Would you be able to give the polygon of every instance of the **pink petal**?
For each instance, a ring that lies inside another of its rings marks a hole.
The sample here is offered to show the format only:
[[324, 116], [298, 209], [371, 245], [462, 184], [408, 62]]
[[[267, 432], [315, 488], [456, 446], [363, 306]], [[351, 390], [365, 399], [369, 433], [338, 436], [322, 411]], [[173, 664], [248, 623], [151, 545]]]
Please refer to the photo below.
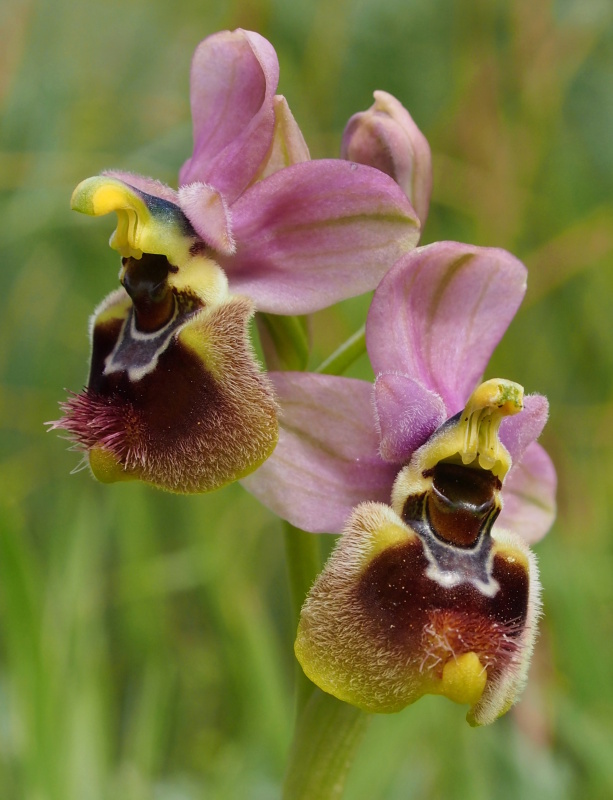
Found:
[[548, 401], [543, 395], [527, 395], [524, 399], [524, 408], [520, 413], [510, 417], [506, 417], [502, 422], [500, 428], [500, 439], [508, 450], [514, 463], [519, 463], [529, 445], [539, 437], [544, 427], [548, 417], [549, 409]]
[[310, 156], [307, 144], [297, 123], [290, 110], [285, 97], [276, 94], [273, 102], [275, 117], [274, 132], [271, 147], [255, 180], [262, 180], [283, 168], [310, 160]]
[[270, 373], [282, 408], [279, 442], [272, 456], [252, 475], [242, 481], [244, 487], [281, 517], [296, 526], [313, 533], [339, 533], [354, 506], [365, 500], [380, 500], [388, 503], [397, 468], [382, 461], [378, 454], [379, 442], [372, 406], [372, 385], [363, 381], [333, 376], [302, 373]]
[[368, 353], [375, 372], [402, 372], [443, 397], [449, 417], [462, 409], [470, 393], [478, 382], [493, 351], [520, 305], [526, 286], [526, 268], [505, 250], [479, 247], [451, 242], [439, 242], [416, 250], [403, 257], [383, 280], [375, 293], [368, 317], [366, 329]]
[[271, 145], [274, 123], [273, 100], [278, 81], [278, 62], [273, 46], [257, 33], [238, 29], [232, 32], [226, 31], [207, 37], [197, 48], [192, 62], [191, 77], [191, 97], [194, 143], [193, 155], [183, 166], [180, 173], [180, 184], [198, 181], [210, 184], [221, 191], [229, 205], [241, 194], [256, 174]]
[[220, 261], [226, 271], [232, 291], [250, 296], [260, 311], [282, 314], [299, 314], [312, 312], [374, 288], [385, 273], [399, 257], [414, 247], [419, 237], [419, 223], [405, 195], [392, 179], [375, 169], [339, 160], [322, 160], [297, 164], [274, 174], [251, 187], [232, 207], [232, 224], [237, 246], [236, 256]]
[[512, 468], [504, 483], [503, 490], [504, 505], [495, 527], [509, 529], [517, 533], [529, 544], [539, 541], [547, 532], [555, 519], [556, 509], [556, 491], [557, 479], [554, 465], [545, 450], [538, 443], [534, 442], [528, 446], [521, 462]]
[[375, 383], [375, 405], [378, 425], [381, 435], [380, 454], [386, 461], [399, 465], [407, 462], [411, 456], [445, 420], [446, 413], [443, 401], [440, 397], [409, 377], [399, 374], [385, 373], [378, 376]]
[[200, 237], [220, 253], [230, 256], [236, 249], [231, 229], [229, 212], [223, 196], [211, 186], [201, 183], [191, 183], [183, 186], [179, 189], [178, 196], [180, 207]]
[[177, 192], [165, 184], [157, 180], [126, 171], [116, 170], [105, 170], [102, 175], [117, 179], [139, 191], [172, 203], [178, 206], [178, 199]]

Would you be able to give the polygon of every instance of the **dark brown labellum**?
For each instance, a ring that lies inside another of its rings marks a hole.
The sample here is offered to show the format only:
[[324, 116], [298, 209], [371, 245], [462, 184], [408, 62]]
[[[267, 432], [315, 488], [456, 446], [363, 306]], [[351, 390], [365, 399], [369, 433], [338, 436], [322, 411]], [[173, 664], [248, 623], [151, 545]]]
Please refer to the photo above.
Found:
[[452, 655], [456, 657], [473, 650], [495, 677], [515, 654], [518, 640], [526, 620], [529, 591], [529, 575], [520, 563], [510, 563], [498, 554], [493, 558], [492, 575], [501, 587], [494, 597], [487, 597], [469, 583], [447, 588], [427, 577], [428, 562], [421, 542], [414, 541], [386, 549], [368, 565], [355, 588], [355, 597], [360, 606], [364, 628], [376, 641], [379, 648], [399, 652], [408, 661], [412, 654], [423, 654], [422, 640], [429, 635], [432, 640], [427, 642], [433, 656], [436, 642], [440, 638]]

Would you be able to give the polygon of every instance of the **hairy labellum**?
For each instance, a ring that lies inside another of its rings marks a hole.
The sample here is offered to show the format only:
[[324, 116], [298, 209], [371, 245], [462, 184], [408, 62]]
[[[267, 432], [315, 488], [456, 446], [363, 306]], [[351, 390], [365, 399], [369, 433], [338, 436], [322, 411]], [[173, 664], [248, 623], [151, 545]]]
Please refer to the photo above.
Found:
[[213, 309], [194, 309], [168, 333], [148, 335], [154, 343], [148, 348], [136, 348], [132, 331], [133, 313], [122, 290], [106, 300], [94, 321], [92, 358], [88, 388], [63, 404], [64, 416], [54, 427], [65, 428], [87, 453], [94, 476], [103, 481], [137, 478], [175, 492], [202, 492], [216, 488], [251, 471], [272, 452], [277, 438], [276, 405], [266, 379], [255, 366], [247, 335], [247, 325], [253, 309], [245, 298], [233, 298]]
[[380, 503], [362, 503], [355, 509], [331, 558], [309, 594], [302, 611], [295, 651], [308, 677], [325, 690], [370, 712], [395, 712], [427, 693], [442, 694], [457, 702], [470, 704], [468, 721], [475, 725], [491, 723], [514, 703], [523, 685], [536, 633], [540, 590], [535, 559], [518, 535], [492, 528], [502, 506], [501, 487], [512, 461], [497, 437], [501, 418], [522, 410], [522, 388], [507, 381], [489, 381], [474, 392], [463, 413], [445, 423], [414, 455], [398, 475], [392, 494], [392, 508]]

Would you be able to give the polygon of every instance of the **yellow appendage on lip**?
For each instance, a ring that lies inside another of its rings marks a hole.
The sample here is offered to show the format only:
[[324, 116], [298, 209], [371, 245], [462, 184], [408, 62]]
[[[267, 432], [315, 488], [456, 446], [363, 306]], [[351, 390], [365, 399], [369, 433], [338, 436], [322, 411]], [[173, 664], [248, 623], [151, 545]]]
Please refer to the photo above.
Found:
[[445, 664], [441, 681], [431, 692], [443, 695], [454, 702], [473, 706], [479, 702], [485, 688], [487, 680], [487, 671], [481, 663], [476, 653], [468, 652], [456, 658], [452, 658]]
[[105, 448], [101, 447], [93, 447], [89, 452], [89, 465], [95, 478], [102, 483], [112, 483], [120, 481], [129, 481], [140, 477], [136, 474], [128, 471], [120, 464], [115, 455]]
[[[127, 193], [124, 188], [113, 185], [104, 185], [97, 190], [92, 197], [94, 215], [103, 215], [126, 207], [133, 208], [134, 202], [132, 197], [127, 197]], [[129, 200], [129, 204], [125, 207], [126, 200]]]
[[103, 176], [95, 176], [81, 181], [74, 190], [71, 199], [71, 209], [92, 216], [102, 216], [115, 211], [130, 210], [149, 219], [150, 215], [146, 205], [134, 189], [114, 178]]

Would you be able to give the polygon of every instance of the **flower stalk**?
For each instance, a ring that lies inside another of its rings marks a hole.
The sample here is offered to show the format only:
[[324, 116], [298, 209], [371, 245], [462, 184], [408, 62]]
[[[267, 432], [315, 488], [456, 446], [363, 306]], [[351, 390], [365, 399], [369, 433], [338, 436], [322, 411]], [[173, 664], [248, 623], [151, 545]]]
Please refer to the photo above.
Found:
[[343, 343], [326, 359], [316, 368], [315, 373], [334, 375], [342, 375], [348, 368], [353, 363], [362, 355], [366, 352], [366, 347], [365, 326], [363, 325], [350, 337]]
[[[349, 770], [369, 721], [370, 715], [322, 691], [313, 684], [296, 660], [295, 681], [295, 728], [283, 788], [283, 800], [338, 800], [342, 797]], [[319, 538], [285, 522], [284, 527], [285, 549], [294, 619], [297, 626], [304, 601], [322, 568], [322, 556]], [[341, 375], [365, 350], [365, 331], [363, 325], [315, 370], [319, 373]]]
[[262, 313], [256, 316], [256, 322], [265, 357], [267, 368], [271, 370], [302, 371], [306, 369], [309, 356], [309, 339], [304, 317], [290, 316], [282, 316], [274, 314]]
[[283, 789], [283, 800], [339, 800], [343, 796], [347, 775], [368, 724], [369, 716], [360, 710], [331, 696], [314, 687], [297, 723]]
[[[295, 680], [295, 728], [283, 788], [283, 800], [338, 800], [342, 797], [349, 770], [366, 729], [370, 715], [320, 690], [307, 677], [296, 661]], [[319, 538], [284, 523], [286, 557], [294, 617], [297, 625], [305, 598], [321, 570], [321, 554]]]
[[[322, 564], [320, 545], [319, 540], [311, 535], [294, 527], [288, 523], [284, 523], [284, 529], [285, 549], [294, 623], [297, 628], [303, 603], [310, 589], [321, 570]], [[315, 688], [314, 684], [305, 675], [300, 665], [296, 660], [295, 667], [295, 711], [297, 724], [306, 704]]]

